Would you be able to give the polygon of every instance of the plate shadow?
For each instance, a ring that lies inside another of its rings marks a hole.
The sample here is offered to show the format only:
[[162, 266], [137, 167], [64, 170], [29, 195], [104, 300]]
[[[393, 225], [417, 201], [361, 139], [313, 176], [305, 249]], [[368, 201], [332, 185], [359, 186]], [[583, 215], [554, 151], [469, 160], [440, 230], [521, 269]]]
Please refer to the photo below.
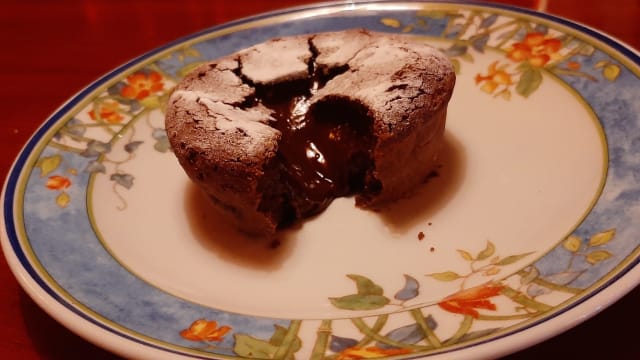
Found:
[[[298, 226], [281, 231], [276, 240], [270, 240], [246, 236], [224, 221], [215, 208], [196, 185], [189, 180], [186, 187], [184, 207], [193, 236], [206, 249], [224, 261], [264, 271], [274, 271], [280, 268], [285, 260], [292, 255], [297, 242], [296, 235], [307, 221], [312, 221], [313, 217], [301, 221]], [[440, 156], [441, 165], [437, 170], [437, 174], [431, 177], [410, 195], [385, 208], [376, 211], [388, 228], [395, 233], [405, 233], [420, 222], [427, 222], [429, 218], [450, 200], [461, 186], [465, 171], [465, 158], [463, 145], [451, 134], [446, 133]], [[354, 206], [354, 211], [367, 211], [358, 209]]]
[[275, 271], [280, 267], [285, 259], [291, 255], [295, 243], [294, 239], [285, 232], [281, 234], [275, 239], [254, 238], [243, 234], [223, 220], [205, 194], [189, 180], [185, 190], [185, 202], [184, 207], [193, 236], [206, 249], [224, 261], [264, 271]]
[[429, 177], [424, 183], [404, 198], [378, 211], [379, 215], [393, 233], [404, 233], [421, 222], [428, 223], [428, 219], [451, 200], [460, 188], [465, 176], [466, 162], [466, 157], [463, 145], [452, 133], [446, 132], [439, 157], [439, 165], [434, 175]]

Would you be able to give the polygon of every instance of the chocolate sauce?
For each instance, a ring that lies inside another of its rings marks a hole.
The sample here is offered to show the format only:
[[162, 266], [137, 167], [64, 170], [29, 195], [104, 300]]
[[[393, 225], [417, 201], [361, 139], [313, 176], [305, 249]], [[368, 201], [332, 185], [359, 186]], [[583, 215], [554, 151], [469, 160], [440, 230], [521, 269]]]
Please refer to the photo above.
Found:
[[279, 155], [281, 166], [281, 178], [286, 184], [289, 200], [298, 219], [321, 212], [337, 197], [347, 196], [362, 190], [366, 172], [373, 167], [370, 152], [373, 146], [372, 123], [365, 106], [344, 98], [333, 98], [310, 105], [309, 99], [314, 90], [319, 87], [318, 82], [305, 81], [283, 84], [257, 92], [258, 101], [272, 110], [276, 122], [272, 125], [283, 133], [279, 145]]

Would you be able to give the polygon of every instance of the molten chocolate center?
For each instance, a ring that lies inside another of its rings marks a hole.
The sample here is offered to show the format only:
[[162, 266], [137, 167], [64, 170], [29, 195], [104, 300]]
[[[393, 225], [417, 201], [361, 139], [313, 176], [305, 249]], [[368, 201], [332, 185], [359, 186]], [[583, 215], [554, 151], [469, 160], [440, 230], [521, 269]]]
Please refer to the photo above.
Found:
[[326, 99], [311, 106], [308, 101], [313, 91], [319, 86], [317, 80], [310, 84], [301, 81], [273, 87], [259, 95], [260, 101], [274, 112], [273, 116], [277, 121], [273, 126], [283, 133], [279, 145], [279, 154], [281, 169], [281, 180], [285, 182], [288, 189], [289, 200], [296, 218], [302, 218], [321, 212], [337, 197], [347, 196], [362, 190], [367, 172], [373, 167], [370, 152], [373, 147], [372, 120], [367, 114], [366, 107], [351, 100], [340, 98]]

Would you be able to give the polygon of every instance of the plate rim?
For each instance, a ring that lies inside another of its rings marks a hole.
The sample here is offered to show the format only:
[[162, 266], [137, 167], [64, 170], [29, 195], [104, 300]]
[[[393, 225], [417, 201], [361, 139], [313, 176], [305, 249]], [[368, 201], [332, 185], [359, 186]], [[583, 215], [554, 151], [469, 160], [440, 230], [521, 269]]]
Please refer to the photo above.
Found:
[[[172, 358], [179, 353], [169, 354], [171, 349], [154, 345], [123, 333], [117, 330], [110, 330], [108, 325], [95, 321], [79, 310], [73, 311], [74, 307], [64, 299], [58, 299], [53, 290], [42, 280], [24, 254], [15, 230], [12, 214], [15, 209], [15, 192], [24, 174], [24, 166], [44, 137], [75, 106], [98, 88], [127, 70], [173, 47], [208, 34], [258, 20], [329, 7], [339, 8], [353, 3], [360, 6], [368, 4], [445, 4], [471, 6], [493, 9], [501, 9], [540, 18], [572, 29], [600, 42], [620, 53], [622, 57], [634, 64], [640, 65], [640, 52], [616, 38], [586, 25], [561, 17], [511, 5], [487, 3], [480, 1], [449, 0], [435, 1], [411, 0], [407, 1], [379, 0], [348, 2], [330, 1], [292, 7], [262, 13], [213, 26], [177, 39], [147, 52], [130, 60], [101, 76], [73, 95], [49, 116], [28, 139], [10, 167], [0, 195], [0, 223], [2, 230], [0, 241], [6, 259], [12, 272], [22, 287], [37, 304], [56, 320], [86, 340], [122, 356], [149, 356], [150, 348], [156, 358]], [[554, 314], [537, 320], [510, 333], [443, 352], [457, 354], [488, 349], [482, 344], [500, 342], [516, 338], [516, 342], [502, 347], [501, 356], [543, 341], [583, 322], [600, 312], [634, 289], [640, 282], [640, 257], [636, 256], [634, 260], [625, 265], [623, 271], [618, 271], [609, 279], [570, 306], [560, 309]], [[559, 331], [543, 334], [533, 342], [527, 339], [531, 330], [544, 331], [538, 324], [551, 322], [564, 324]], [[132, 340], [143, 347], [133, 350], [128, 346]], [[103, 333], [95, 336], [87, 336], [87, 329]], [[122, 343], [122, 349], [113, 347], [113, 343]], [[190, 354], [187, 358], [208, 358]], [[493, 356], [497, 354], [493, 349], [487, 355]], [[568, 315], [583, 314], [576, 318]], [[433, 354], [436, 358], [443, 353]], [[603, 290], [610, 290], [605, 295]], [[587, 304], [591, 309], [584, 309]], [[10, 220], [8, 225], [4, 219]], [[10, 188], [13, 192], [7, 193]]]

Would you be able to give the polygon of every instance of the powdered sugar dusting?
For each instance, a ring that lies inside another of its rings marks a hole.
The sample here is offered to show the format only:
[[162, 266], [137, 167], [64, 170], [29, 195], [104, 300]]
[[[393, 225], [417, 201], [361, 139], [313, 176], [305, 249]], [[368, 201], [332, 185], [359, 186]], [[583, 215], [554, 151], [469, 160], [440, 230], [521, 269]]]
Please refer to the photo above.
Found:
[[[214, 92], [209, 92], [197, 90], [177, 90], [171, 95], [174, 97], [181, 98], [188, 101], [195, 102], [199, 99], [206, 99], [210, 101], [217, 102], [226, 102], [229, 100], [222, 94]], [[237, 99], [232, 99], [235, 101], [242, 101], [242, 97]]]
[[275, 39], [252, 47], [240, 53], [239, 59], [240, 59], [242, 74], [255, 83], [260, 84], [270, 84], [290, 80], [302, 79], [308, 77], [308, 64], [313, 54], [309, 49], [307, 37], [301, 37], [286, 39]]
[[349, 36], [349, 41], [345, 41], [345, 37], [339, 37], [331, 33], [322, 33], [315, 36], [310, 41], [316, 49], [317, 53], [316, 63], [321, 67], [339, 67], [348, 63], [350, 59], [354, 57], [359, 51], [369, 44], [372, 40], [370, 33], [357, 30], [350, 30], [346, 36]]
[[205, 120], [201, 122], [200, 126], [223, 133], [239, 132], [244, 135], [240, 141], [242, 146], [244, 146], [247, 153], [251, 154], [258, 151], [264, 147], [264, 141], [276, 138], [279, 134], [278, 130], [268, 125], [269, 122], [274, 120], [270, 115], [270, 111], [264, 107], [261, 106], [248, 109], [242, 109], [226, 103], [217, 100], [216, 96], [206, 92], [185, 90], [178, 90], [172, 96], [179, 98], [193, 105], [196, 104], [205, 107], [207, 116]]

